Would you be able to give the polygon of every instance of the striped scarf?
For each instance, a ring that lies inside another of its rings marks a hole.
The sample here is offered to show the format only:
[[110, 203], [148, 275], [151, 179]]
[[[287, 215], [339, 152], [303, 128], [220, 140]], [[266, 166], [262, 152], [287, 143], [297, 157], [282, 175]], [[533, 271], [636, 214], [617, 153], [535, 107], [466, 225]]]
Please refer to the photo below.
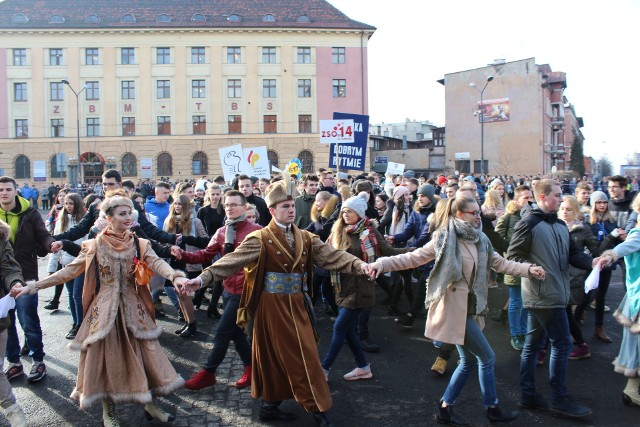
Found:
[[[353, 226], [347, 229], [347, 234], [357, 234], [359, 238], [362, 254], [362, 260], [368, 263], [373, 263], [379, 255], [379, 249], [374, 229], [371, 225], [369, 219], [365, 218]], [[330, 271], [331, 280], [333, 286], [340, 286], [340, 272], [336, 271]], [[327, 242], [331, 244], [331, 235]]]

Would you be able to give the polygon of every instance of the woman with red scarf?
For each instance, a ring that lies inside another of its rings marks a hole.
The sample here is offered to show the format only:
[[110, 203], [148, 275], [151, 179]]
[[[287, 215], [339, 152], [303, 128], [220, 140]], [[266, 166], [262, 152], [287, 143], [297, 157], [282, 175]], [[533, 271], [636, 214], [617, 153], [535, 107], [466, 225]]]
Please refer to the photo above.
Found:
[[[370, 366], [365, 357], [356, 329], [359, 314], [364, 309], [374, 305], [375, 294], [374, 283], [366, 277], [331, 271], [331, 279], [339, 312], [334, 324], [332, 339], [329, 349], [322, 363], [325, 374], [328, 380], [329, 371], [346, 340], [354, 356], [356, 363], [356, 368], [343, 377], [347, 380], [354, 380], [372, 378]], [[340, 215], [333, 227], [328, 241], [334, 248], [346, 251], [368, 263], [374, 262], [378, 256], [384, 255], [388, 256], [408, 252], [407, 248], [395, 249], [390, 246], [365, 215], [369, 193], [362, 192], [355, 196], [350, 198], [343, 202]]]

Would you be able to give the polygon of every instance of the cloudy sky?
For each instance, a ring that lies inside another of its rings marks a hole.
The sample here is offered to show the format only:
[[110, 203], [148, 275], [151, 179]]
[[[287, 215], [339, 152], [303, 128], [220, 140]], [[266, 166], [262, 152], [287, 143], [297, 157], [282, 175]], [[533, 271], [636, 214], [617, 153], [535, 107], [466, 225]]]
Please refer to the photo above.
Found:
[[328, 0], [351, 18], [375, 26], [377, 30], [369, 42], [369, 110], [372, 123], [402, 122], [406, 119], [428, 120], [437, 125], [444, 125], [444, 87], [435, 81], [448, 73], [482, 67], [501, 57], [509, 61], [534, 57], [537, 64], [549, 64], [553, 70], [567, 72], [567, 87], [565, 95], [575, 108], [576, 114], [584, 119], [585, 154], [598, 158], [606, 153], [615, 165], [625, 163], [630, 154], [640, 149], [635, 126], [640, 120], [634, 109], [640, 94], [640, 78], [636, 74], [640, 65], [637, 43], [640, 39], [640, 0], [611, 0], [607, 2], [588, 0], [482, 2], [465, 0]]

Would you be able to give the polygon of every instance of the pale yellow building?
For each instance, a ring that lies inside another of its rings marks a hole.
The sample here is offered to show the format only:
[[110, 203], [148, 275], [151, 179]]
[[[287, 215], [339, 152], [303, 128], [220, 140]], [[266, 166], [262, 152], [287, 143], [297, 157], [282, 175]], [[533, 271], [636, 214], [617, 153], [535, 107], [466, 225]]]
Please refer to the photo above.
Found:
[[[333, 111], [367, 114], [367, 42], [376, 29], [347, 17], [324, 0], [265, 1], [255, 4], [238, 0], [137, 2], [117, 0], [95, 3], [88, 0], [70, 1], [5, 0], [0, 7], [0, 170], [22, 181], [73, 182], [79, 153], [85, 183], [96, 179], [105, 168], [117, 167], [129, 179], [168, 177], [175, 179], [221, 175], [219, 148], [241, 143], [244, 148], [266, 146], [273, 164], [282, 168], [291, 158], [301, 158], [305, 172], [328, 165], [328, 147], [319, 143], [318, 120], [331, 119]], [[77, 147], [76, 100], [73, 90], [78, 93], [80, 148]]]

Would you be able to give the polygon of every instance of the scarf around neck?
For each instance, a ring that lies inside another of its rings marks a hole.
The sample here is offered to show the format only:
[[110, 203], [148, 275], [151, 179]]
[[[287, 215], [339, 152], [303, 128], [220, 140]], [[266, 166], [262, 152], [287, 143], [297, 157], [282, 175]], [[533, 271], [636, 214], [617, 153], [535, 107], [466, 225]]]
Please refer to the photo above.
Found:
[[476, 229], [469, 223], [455, 218], [451, 218], [446, 228], [442, 228], [436, 231], [434, 238], [436, 255], [434, 267], [427, 281], [427, 289], [425, 304], [427, 308], [434, 302], [443, 298], [449, 285], [456, 283], [463, 280], [463, 272], [458, 241], [463, 240], [476, 245], [478, 261], [475, 267], [475, 274], [468, 283], [470, 293], [475, 293], [477, 304], [476, 311], [477, 315], [483, 314], [487, 308], [488, 283], [493, 255], [493, 249], [488, 239], [480, 229]]
[[133, 233], [128, 229], [122, 232], [114, 232], [110, 224], [102, 231], [100, 239], [102, 244], [106, 246], [110, 250], [117, 252], [123, 252], [130, 249], [133, 244]]
[[[349, 235], [358, 235], [362, 254], [362, 260], [368, 263], [373, 263], [379, 255], [379, 250], [374, 229], [371, 225], [369, 219], [365, 218], [353, 225], [347, 228], [345, 232]], [[340, 285], [340, 272], [332, 270], [330, 273], [332, 283], [335, 287]], [[331, 243], [329, 238], [328, 244]]]
[[226, 219], [225, 224], [225, 240], [224, 244], [225, 254], [230, 253], [235, 249], [236, 229], [236, 223], [246, 220], [246, 213], [244, 213], [237, 218], [233, 219]]

